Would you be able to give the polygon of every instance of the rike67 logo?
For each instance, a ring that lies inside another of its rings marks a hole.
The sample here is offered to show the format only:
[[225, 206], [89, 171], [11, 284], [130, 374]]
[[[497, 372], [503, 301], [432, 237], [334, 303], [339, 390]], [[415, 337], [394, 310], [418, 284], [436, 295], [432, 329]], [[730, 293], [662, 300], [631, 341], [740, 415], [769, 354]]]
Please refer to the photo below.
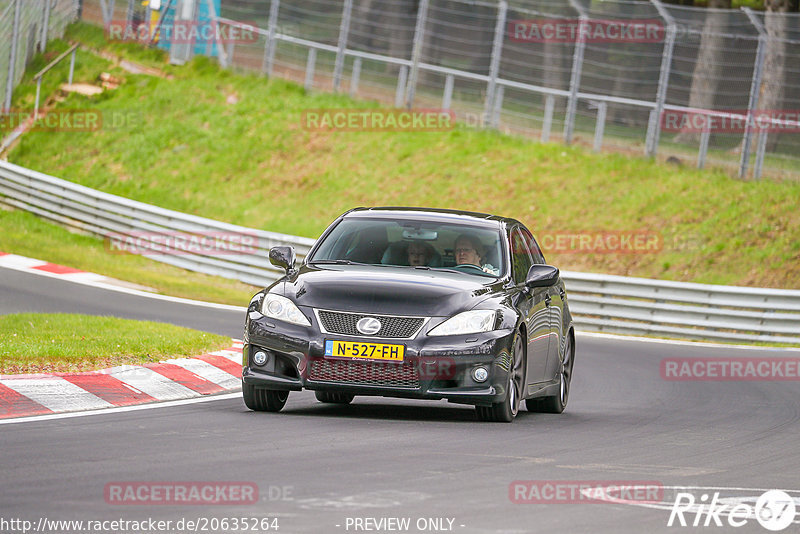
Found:
[[796, 515], [796, 498], [781, 490], [769, 490], [757, 497], [754, 504], [750, 504], [752, 497], [721, 496], [720, 491], [704, 492], [698, 499], [695, 494], [687, 492], [677, 492], [670, 513], [666, 526], [693, 527], [722, 527], [727, 526], [736, 528], [752, 523], [753, 519], [764, 528], [770, 531], [782, 531], [794, 523]]

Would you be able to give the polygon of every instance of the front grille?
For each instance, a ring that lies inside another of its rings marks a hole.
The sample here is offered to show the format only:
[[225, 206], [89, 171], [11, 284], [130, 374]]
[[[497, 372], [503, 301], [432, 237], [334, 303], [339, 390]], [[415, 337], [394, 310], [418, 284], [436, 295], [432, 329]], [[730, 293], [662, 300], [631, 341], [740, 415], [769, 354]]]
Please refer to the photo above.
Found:
[[324, 359], [310, 361], [308, 378], [313, 381], [344, 383], [359, 385], [370, 385], [409, 388], [419, 388], [419, 373], [417, 367], [409, 363], [398, 364]]
[[388, 338], [410, 338], [424, 325], [425, 319], [420, 317], [404, 317], [349, 313], [318, 310], [318, 316], [325, 330], [329, 333], [341, 334], [355, 336], [364, 336], [355, 328], [358, 321], [365, 317], [373, 317], [378, 319], [382, 325], [380, 329], [374, 336]]

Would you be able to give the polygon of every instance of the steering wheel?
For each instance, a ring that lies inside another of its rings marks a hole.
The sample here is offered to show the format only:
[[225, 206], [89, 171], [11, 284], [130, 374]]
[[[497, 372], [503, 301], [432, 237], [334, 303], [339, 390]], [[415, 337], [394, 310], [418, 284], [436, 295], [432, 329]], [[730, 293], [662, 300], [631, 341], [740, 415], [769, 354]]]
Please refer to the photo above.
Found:
[[479, 266], [472, 264], [460, 264], [453, 267], [454, 269], [458, 269], [467, 268], [476, 270], [482, 273], [484, 273], [483, 268]]

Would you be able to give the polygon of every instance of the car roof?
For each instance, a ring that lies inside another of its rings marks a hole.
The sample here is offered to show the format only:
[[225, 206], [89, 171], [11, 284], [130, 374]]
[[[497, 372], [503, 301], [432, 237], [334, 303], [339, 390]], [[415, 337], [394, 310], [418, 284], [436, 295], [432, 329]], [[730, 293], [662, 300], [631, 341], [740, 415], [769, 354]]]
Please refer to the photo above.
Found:
[[459, 210], [416, 207], [388, 207], [361, 207], [353, 209], [342, 215], [347, 218], [385, 218], [390, 219], [406, 217], [412, 217], [424, 220], [435, 221], [449, 220], [451, 222], [459, 222], [483, 223], [494, 227], [498, 222], [505, 225], [520, 224], [514, 219], [483, 213]]

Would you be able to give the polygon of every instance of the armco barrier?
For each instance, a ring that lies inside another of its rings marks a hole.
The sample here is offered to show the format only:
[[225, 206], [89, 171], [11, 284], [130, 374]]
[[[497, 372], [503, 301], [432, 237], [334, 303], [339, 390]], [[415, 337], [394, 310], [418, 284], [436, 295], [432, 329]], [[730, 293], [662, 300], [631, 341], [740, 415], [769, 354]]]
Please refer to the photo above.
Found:
[[[800, 344], [800, 290], [785, 290], [686, 283], [598, 274], [561, 271], [569, 293], [570, 306], [577, 327], [583, 330], [651, 335], [718, 341], [787, 343]], [[221, 256], [204, 254], [158, 255], [150, 258], [190, 270], [235, 279], [261, 287], [277, 279], [281, 271], [270, 264], [268, 258], [268, 248], [281, 244], [294, 246], [300, 262], [314, 243], [312, 239], [252, 229], [165, 209], [102, 192], [8, 163], [0, 161], [0, 204], [28, 211], [66, 226], [105, 237], [112, 234], [135, 235], [141, 232], [156, 234], [178, 232], [199, 236], [220, 232], [233, 232], [258, 235], [258, 247], [253, 253]]]

